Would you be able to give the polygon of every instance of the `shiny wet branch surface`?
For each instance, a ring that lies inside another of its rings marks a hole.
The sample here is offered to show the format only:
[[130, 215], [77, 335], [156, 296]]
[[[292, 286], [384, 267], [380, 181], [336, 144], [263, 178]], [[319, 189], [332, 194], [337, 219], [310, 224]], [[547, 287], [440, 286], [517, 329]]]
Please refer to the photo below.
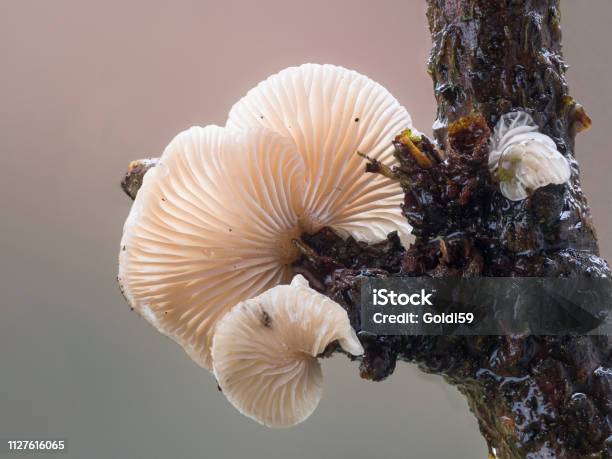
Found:
[[[360, 280], [366, 277], [410, 276], [453, 277], [531, 277], [610, 276], [609, 266], [599, 255], [595, 231], [581, 186], [573, 137], [591, 124], [583, 108], [569, 96], [562, 54], [559, 5], [555, 0], [506, 1], [470, 0], [428, 0], [428, 17], [433, 44], [429, 65], [438, 105], [434, 134], [437, 141], [400, 134], [394, 142], [398, 164], [392, 172], [371, 161], [366, 170], [398, 179], [405, 191], [404, 214], [414, 229], [417, 241], [405, 250], [394, 233], [385, 241], [371, 247], [351, 239], [343, 240], [328, 229], [303, 238], [304, 252], [294, 269], [308, 278], [311, 285], [345, 306], [355, 330], [360, 331]], [[368, 336], [360, 335], [366, 351], [360, 362], [360, 377], [379, 381], [391, 376], [398, 361], [415, 362], [423, 371], [442, 375], [465, 395], [493, 455], [502, 458], [604, 458], [612, 454], [612, 372], [610, 339], [606, 336], [482, 336], [478, 337], [410, 336]], [[500, 115], [517, 109], [527, 111], [572, 164], [572, 178], [568, 184], [542, 187], [526, 200], [515, 202], [505, 199], [487, 170], [488, 138]]]

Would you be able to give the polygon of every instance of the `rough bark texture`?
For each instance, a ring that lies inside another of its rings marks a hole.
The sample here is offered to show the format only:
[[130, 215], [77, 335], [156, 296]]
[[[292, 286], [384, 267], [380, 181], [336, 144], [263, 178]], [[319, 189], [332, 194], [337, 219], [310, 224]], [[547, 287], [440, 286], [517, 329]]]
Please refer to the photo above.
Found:
[[143, 178], [147, 171], [153, 167], [157, 166], [159, 162], [159, 158], [149, 158], [145, 159], [133, 160], [128, 166], [128, 169], [124, 177], [121, 182], [121, 186], [124, 192], [133, 200], [134, 200], [142, 184]]
[[[352, 239], [344, 243], [328, 231], [303, 240], [314, 251], [303, 258], [296, 269], [307, 272], [314, 283], [347, 308], [354, 325], [359, 330], [359, 281], [365, 276], [610, 276], [608, 264], [599, 257], [596, 238], [586, 201], [580, 186], [578, 165], [574, 158], [574, 135], [591, 124], [583, 109], [568, 95], [562, 56], [559, 6], [556, 0], [493, 1], [489, 0], [428, 0], [428, 17], [433, 43], [429, 66], [438, 106], [435, 134], [441, 153], [424, 137], [420, 142], [405, 134], [395, 139], [396, 153], [400, 166], [393, 172], [405, 189], [405, 215], [415, 229], [417, 241], [404, 253], [395, 240], [364, 249]], [[442, 375], [466, 396], [494, 458], [608, 458], [612, 440], [612, 371], [610, 367], [610, 340], [604, 336], [440, 337], [362, 336], [366, 350], [361, 365], [361, 377], [380, 381], [392, 373], [398, 360], [417, 363], [424, 371]], [[507, 201], [498, 191], [487, 170], [488, 138], [501, 114], [518, 109], [527, 111], [573, 165], [570, 184], [544, 187], [522, 202]], [[374, 163], [367, 169], [391, 175]]]

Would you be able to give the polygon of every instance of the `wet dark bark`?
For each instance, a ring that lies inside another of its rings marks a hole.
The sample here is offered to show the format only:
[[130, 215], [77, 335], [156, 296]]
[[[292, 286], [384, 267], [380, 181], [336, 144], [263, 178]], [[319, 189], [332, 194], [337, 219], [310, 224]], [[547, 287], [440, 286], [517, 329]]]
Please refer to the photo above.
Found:
[[[554, 0], [428, 0], [428, 18], [433, 44], [429, 65], [438, 107], [435, 134], [440, 152], [426, 138], [418, 142], [406, 135], [397, 137], [395, 144], [400, 167], [394, 172], [405, 188], [405, 215], [413, 226], [418, 239], [405, 253], [394, 239], [366, 249], [351, 240], [344, 243], [328, 231], [303, 239], [315, 252], [306, 255], [295, 269], [308, 274], [314, 283], [347, 308], [354, 325], [359, 331], [359, 281], [365, 276], [610, 276], [609, 267], [599, 256], [596, 237], [580, 182], [574, 147], [574, 135], [591, 124], [583, 109], [568, 94], [562, 57], [559, 4]], [[503, 458], [607, 458], [612, 444], [612, 371], [610, 367], [610, 340], [604, 336], [440, 337], [362, 336], [366, 352], [361, 363], [361, 377], [380, 381], [392, 373], [397, 361], [415, 362], [423, 371], [442, 375], [465, 395], [493, 456]], [[502, 113], [518, 109], [531, 113], [543, 132], [550, 136], [572, 164], [573, 174], [569, 185], [544, 187], [522, 202], [509, 202], [498, 191], [487, 170], [488, 136]], [[379, 166], [371, 163], [368, 170], [377, 171]]]

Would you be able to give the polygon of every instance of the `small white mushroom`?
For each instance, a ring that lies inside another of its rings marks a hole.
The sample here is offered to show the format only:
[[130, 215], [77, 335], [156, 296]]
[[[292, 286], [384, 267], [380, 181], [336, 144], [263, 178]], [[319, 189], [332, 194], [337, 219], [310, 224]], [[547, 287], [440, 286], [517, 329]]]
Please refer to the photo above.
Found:
[[159, 165], [147, 172], [124, 227], [119, 260], [119, 282], [127, 299], [136, 310], [160, 331], [181, 344], [191, 357], [203, 367], [211, 369], [210, 349], [215, 323], [234, 305], [280, 283], [290, 281], [290, 264], [299, 254], [291, 241], [301, 234], [297, 212], [304, 189], [303, 162], [291, 141], [270, 131], [258, 130], [235, 132], [216, 126], [194, 127], [177, 135], [163, 152]]
[[564, 156], [558, 151], [555, 143], [549, 136], [538, 132], [538, 128], [529, 114], [521, 111], [508, 113], [502, 116], [496, 126], [489, 142], [489, 156], [488, 163], [490, 172], [499, 180], [500, 190], [505, 197], [515, 201], [522, 200], [528, 197], [530, 193], [539, 188], [551, 184], [562, 184], [568, 181], [571, 175], [571, 170], [568, 162]]
[[338, 304], [309, 287], [307, 281], [298, 274], [289, 285], [277, 286], [256, 297], [238, 304], [218, 323], [212, 349], [214, 372], [222, 391], [233, 405], [242, 413], [269, 427], [288, 427], [303, 421], [314, 411], [322, 396], [322, 371], [317, 358], [331, 342], [337, 341], [344, 350], [354, 355], [362, 355], [363, 349], [350, 325], [346, 311]]
[[404, 201], [400, 185], [379, 174], [364, 174], [364, 161], [355, 152], [367, 154], [370, 158], [392, 163], [392, 139], [406, 128], [415, 131], [409, 114], [384, 87], [359, 73], [332, 65], [305, 64], [298, 67], [290, 67], [270, 77], [248, 92], [230, 111], [227, 126], [236, 128], [265, 127], [293, 139], [306, 164], [307, 185], [304, 197], [303, 212], [304, 227], [313, 232], [325, 226], [330, 226], [342, 234], [351, 235], [357, 239], [372, 242], [384, 239], [389, 232], [397, 230], [404, 241], [409, 241], [411, 228], [401, 213], [400, 204]]

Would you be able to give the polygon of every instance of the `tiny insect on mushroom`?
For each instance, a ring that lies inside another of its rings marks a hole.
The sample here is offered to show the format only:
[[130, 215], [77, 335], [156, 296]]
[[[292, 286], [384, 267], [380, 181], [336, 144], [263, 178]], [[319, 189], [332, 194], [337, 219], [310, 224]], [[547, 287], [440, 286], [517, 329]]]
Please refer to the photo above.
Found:
[[359, 152], [373, 160], [391, 163], [393, 159], [392, 139], [406, 128], [416, 132], [409, 114], [384, 87], [357, 72], [333, 65], [305, 64], [298, 67], [290, 67], [262, 82], [246, 94], [231, 110], [226, 125], [233, 128], [265, 127], [293, 139], [306, 164], [307, 186], [305, 190], [302, 220], [311, 233], [327, 225], [343, 235], [370, 242], [381, 241], [390, 231], [398, 231], [400, 238], [406, 243], [411, 240], [411, 228], [400, 212], [404, 197], [399, 183], [379, 174], [363, 174], [364, 164]]
[[[159, 330], [179, 343], [196, 362], [207, 369], [212, 369], [210, 349], [216, 324], [231, 307], [290, 279], [292, 265], [301, 254], [292, 241], [328, 225], [359, 240], [379, 241], [395, 230], [405, 239], [411, 230], [401, 212], [402, 192], [398, 184], [387, 178], [364, 173], [364, 163], [357, 150], [381, 161], [391, 158], [392, 141], [396, 134], [412, 126], [409, 114], [382, 86], [355, 72], [338, 67], [309, 64], [284, 71], [261, 84], [232, 109], [227, 127], [195, 127], [178, 135], [166, 148], [158, 165], [145, 174], [124, 228], [119, 261], [119, 283], [130, 305]], [[281, 88], [274, 84], [276, 80], [289, 84]], [[283, 89], [283, 98], [275, 91]]]
[[350, 324], [346, 311], [338, 304], [309, 287], [307, 282], [301, 275], [297, 275], [290, 284], [275, 287], [254, 298], [238, 304], [218, 323], [212, 347], [214, 373], [223, 392], [231, 403], [243, 414], [269, 427], [288, 427], [303, 421], [314, 411], [322, 396], [322, 373], [318, 357], [330, 343], [337, 342], [347, 352], [353, 355], [363, 355], [363, 349]]
[[571, 175], [571, 170], [567, 159], [558, 151], [555, 143], [549, 136], [538, 132], [538, 128], [529, 114], [520, 111], [504, 114], [496, 125], [492, 136], [489, 142], [489, 154], [488, 163], [490, 172], [498, 179], [501, 193], [507, 198], [514, 201], [522, 200], [528, 197], [530, 193], [541, 187], [551, 184], [562, 184], [568, 181]]

